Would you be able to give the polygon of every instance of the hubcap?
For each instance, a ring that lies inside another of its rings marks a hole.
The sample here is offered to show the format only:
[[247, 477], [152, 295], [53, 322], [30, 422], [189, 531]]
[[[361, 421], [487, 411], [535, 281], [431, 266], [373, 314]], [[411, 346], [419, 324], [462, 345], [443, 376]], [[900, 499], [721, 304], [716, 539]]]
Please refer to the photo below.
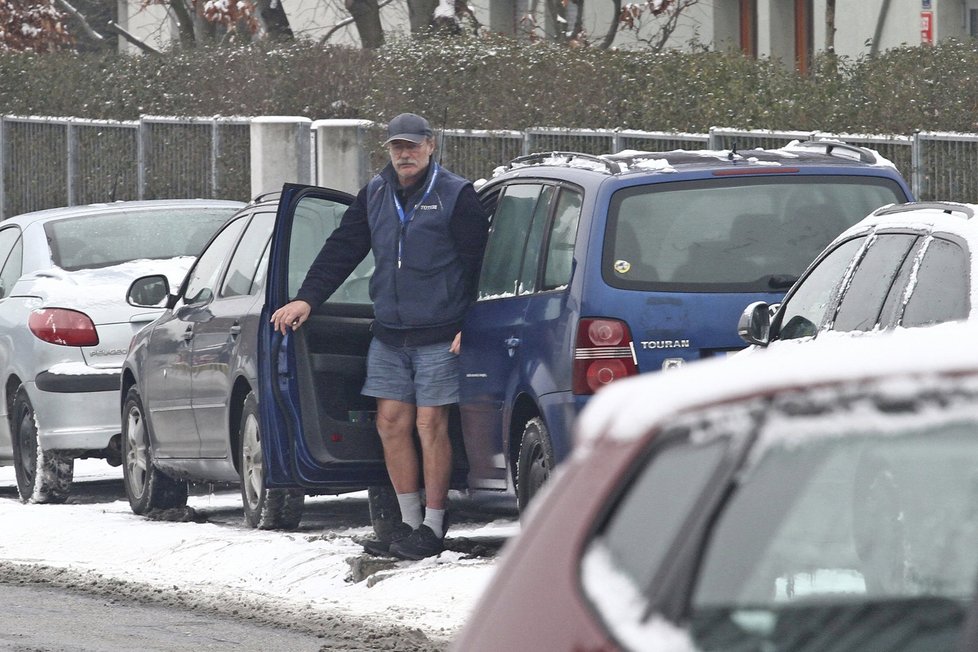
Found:
[[541, 445], [535, 445], [532, 451], [531, 462], [529, 466], [529, 485], [532, 489], [534, 495], [540, 487], [545, 483], [550, 474], [550, 470], [547, 464]]
[[128, 485], [134, 497], [140, 498], [145, 490], [148, 470], [148, 450], [147, 435], [141, 412], [137, 407], [131, 406], [127, 416], [126, 432], [127, 448], [125, 463], [128, 477]]
[[242, 454], [243, 460], [242, 469], [244, 493], [250, 509], [255, 510], [258, 506], [259, 499], [263, 485], [263, 462], [260, 441], [258, 419], [252, 414], [247, 414], [243, 428], [242, 447]]

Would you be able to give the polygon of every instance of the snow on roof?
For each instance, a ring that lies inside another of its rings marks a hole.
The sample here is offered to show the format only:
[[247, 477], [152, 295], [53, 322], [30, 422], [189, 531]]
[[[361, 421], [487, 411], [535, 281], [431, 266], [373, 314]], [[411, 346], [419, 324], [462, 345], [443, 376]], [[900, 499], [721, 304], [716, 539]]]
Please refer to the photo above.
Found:
[[[864, 230], [868, 227], [904, 227], [927, 232], [944, 232], [958, 236], [972, 244], [978, 243], [978, 222], [973, 218], [968, 218], [959, 212], [948, 213], [939, 208], [931, 207], [932, 204], [923, 203], [909, 211], [868, 215], [839, 236], [839, 239]], [[978, 216], [978, 204], [952, 203], [969, 208]], [[905, 205], [914, 207], [916, 203], [912, 202]]]
[[584, 455], [599, 438], [631, 439], [641, 436], [669, 416], [695, 408], [746, 397], [772, 393], [782, 389], [839, 382], [888, 378], [896, 376], [923, 376], [964, 372], [978, 372], [978, 322], [955, 322], [921, 328], [903, 329], [882, 333], [838, 334], [827, 333], [818, 339], [747, 354], [698, 361], [676, 370], [646, 374], [614, 382], [601, 390], [585, 407], [576, 423], [576, 455]]

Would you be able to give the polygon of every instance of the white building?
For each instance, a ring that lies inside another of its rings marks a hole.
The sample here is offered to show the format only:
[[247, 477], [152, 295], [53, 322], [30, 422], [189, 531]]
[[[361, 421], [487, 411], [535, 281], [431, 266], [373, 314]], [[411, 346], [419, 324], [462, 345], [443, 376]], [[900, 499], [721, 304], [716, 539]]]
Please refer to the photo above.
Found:
[[[737, 49], [754, 56], [775, 58], [806, 71], [815, 51], [826, 49], [826, 0], [701, 0], [686, 13], [666, 46], [684, 50], [692, 43], [706, 44], [714, 50]], [[874, 42], [879, 51], [898, 46], [934, 43], [942, 39], [978, 36], [978, 0], [836, 0], [835, 47], [837, 54], [854, 58], [871, 52]], [[281, 0], [296, 36], [333, 43], [359, 45], [358, 35], [342, 0]], [[544, 0], [468, 0], [480, 22], [491, 31], [524, 35], [531, 30], [542, 36], [567, 27], [547, 15]], [[165, 47], [176, 35], [172, 20], [161, 5], [141, 10], [139, 0], [119, 0], [119, 25], [155, 47]], [[592, 44], [601, 42], [615, 17], [607, 0], [583, 0], [583, 25]], [[388, 34], [408, 32], [407, 4], [402, 0], [395, 0], [381, 10], [381, 22]], [[656, 25], [647, 21], [641, 31], [619, 30], [613, 46], [627, 48], [646, 47], [640, 39], [649, 37]], [[132, 45], [124, 44], [127, 51], [136, 51]]]

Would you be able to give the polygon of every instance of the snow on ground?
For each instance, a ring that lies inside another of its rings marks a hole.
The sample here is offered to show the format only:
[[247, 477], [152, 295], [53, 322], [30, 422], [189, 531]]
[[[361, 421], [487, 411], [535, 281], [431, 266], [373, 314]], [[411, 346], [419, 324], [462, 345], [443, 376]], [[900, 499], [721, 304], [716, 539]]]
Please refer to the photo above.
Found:
[[[236, 600], [246, 597], [296, 604], [373, 623], [416, 628], [435, 641], [447, 642], [461, 626], [494, 569], [494, 559], [446, 551], [438, 558], [414, 562], [396, 562], [361, 581], [351, 581], [351, 559], [364, 558], [356, 539], [372, 534], [365, 517], [361, 525], [288, 532], [257, 531], [227, 523], [153, 521], [133, 514], [125, 498], [84, 504], [46, 505], [21, 504], [16, 496], [13, 466], [0, 468], [0, 519], [4, 531], [0, 541], [0, 561], [96, 573], [106, 578], [167, 588], [173, 587]], [[518, 531], [518, 520], [509, 516], [481, 523], [453, 526], [448, 537], [508, 538]], [[189, 503], [198, 513], [219, 512], [232, 513], [241, 506], [237, 491], [225, 491], [191, 496]], [[76, 462], [76, 482], [121, 478], [121, 472], [98, 460], [80, 460]], [[367, 509], [364, 493], [306, 498], [309, 508], [322, 501], [356, 501]]]

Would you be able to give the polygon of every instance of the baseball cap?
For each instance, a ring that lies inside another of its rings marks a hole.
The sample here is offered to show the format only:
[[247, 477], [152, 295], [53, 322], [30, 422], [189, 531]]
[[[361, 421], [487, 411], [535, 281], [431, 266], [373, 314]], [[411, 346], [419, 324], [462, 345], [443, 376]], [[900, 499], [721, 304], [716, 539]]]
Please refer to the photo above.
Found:
[[404, 140], [416, 143], [422, 143], [426, 137], [433, 137], [433, 132], [427, 120], [421, 116], [411, 113], [401, 113], [391, 120], [388, 126], [388, 139], [383, 143], [386, 145], [395, 140]]

